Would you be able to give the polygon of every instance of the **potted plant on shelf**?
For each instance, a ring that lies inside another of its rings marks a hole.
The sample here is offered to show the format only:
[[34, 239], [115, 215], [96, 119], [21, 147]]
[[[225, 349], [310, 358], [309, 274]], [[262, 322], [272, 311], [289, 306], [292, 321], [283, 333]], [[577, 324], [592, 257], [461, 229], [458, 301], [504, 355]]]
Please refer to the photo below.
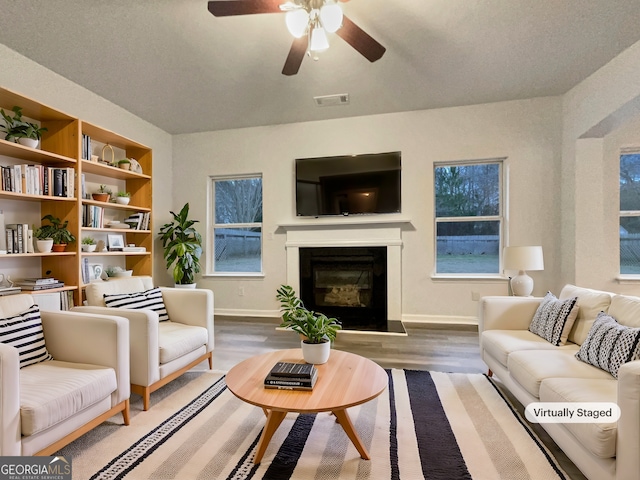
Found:
[[130, 166], [131, 164], [130, 160], [125, 158], [117, 161], [117, 165], [120, 169], [129, 170], [130, 170]]
[[172, 274], [176, 287], [195, 288], [195, 274], [200, 273], [200, 258], [202, 254], [202, 239], [200, 234], [193, 226], [198, 220], [189, 219], [189, 203], [186, 203], [178, 214], [170, 211], [173, 221], [164, 225], [160, 228], [160, 235], [164, 251], [164, 257], [167, 269], [172, 269]]
[[11, 117], [1, 108], [0, 113], [5, 121], [6, 125], [0, 127], [6, 134], [5, 139], [8, 141], [13, 141], [32, 148], [36, 148], [43, 132], [48, 130], [34, 123], [22, 121], [22, 107], [14, 106], [12, 110], [15, 116]]
[[92, 194], [92, 198], [97, 201], [104, 202], [108, 202], [112, 192], [106, 185], [102, 184], [101, 183], [99, 190], [96, 192]]
[[301, 337], [301, 345], [303, 357], [307, 363], [322, 364], [328, 361], [331, 345], [341, 327], [340, 321], [335, 318], [330, 318], [323, 314], [308, 310], [290, 285], [282, 285], [277, 291], [277, 298], [280, 302], [282, 317], [281, 327], [290, 329], [298, 333]]
[[116, 203], [125, 205], [129, 204], [130, 200], [130, 192], [123, 191], [119, 191], [115, 199]]
[[81, 248], [83, 252], [93, 252], [96, 250], [97, 246], [96, 241], [91, 237], [84, 237], [81, 242]]
[[48, 225], [44, 225], [39, 229], [41, 230], [40, 234], [50, 238], [53, 240], [53, 251], [61, 252], [65, 250], [66, 245], [75, 241], [75, 236], [67, 229], [68, 221], [64, 221], [50, 214], [43, 217], [42, 220], [46, 220], [51, 223]]
[[43, 253], [47, 253], [51, 252], [53, 245], [53, 239], [49, 236], [49, 232], [42, 228], [35, 227], [34, 224], [32, 228], [33, 232], [33, 236], [36, 240], [36, 244], [38, 252]]

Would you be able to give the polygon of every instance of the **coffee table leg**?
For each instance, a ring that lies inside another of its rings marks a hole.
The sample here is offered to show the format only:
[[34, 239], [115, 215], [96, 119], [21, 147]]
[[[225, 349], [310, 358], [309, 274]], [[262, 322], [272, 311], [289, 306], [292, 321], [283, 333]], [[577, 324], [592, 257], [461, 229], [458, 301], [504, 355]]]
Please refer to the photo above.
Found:
[[267, 414], [267, 420], [257, 447], [256, 454], [254, 458], [254, 463], [259, 464], [273, 435], [285, 417], [287, 412], [269, 410]]
[[334, 410], [333, 413], [345, 432], [356, 448], [360, 455], [362, 459], [369, 460], [370, 458], [368, 453], [355, 429], [347, 412], [344, 408], [340, 410]]

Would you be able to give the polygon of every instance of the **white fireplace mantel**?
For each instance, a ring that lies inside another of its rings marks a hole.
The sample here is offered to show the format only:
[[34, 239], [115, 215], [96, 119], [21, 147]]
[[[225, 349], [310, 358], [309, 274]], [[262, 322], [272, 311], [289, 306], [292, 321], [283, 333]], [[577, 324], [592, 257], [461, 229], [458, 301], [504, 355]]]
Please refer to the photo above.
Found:
[[401, 265], [402, 237], [402, 225], [411, 222], [404, 217], [401, 221], [396, 216], [393, 222], [389, 219], [364, 222], [359, 218], [351, 222], [337, 222], [329, 223], [329, 219], [315, 219], [308, 222], [302, 221], [279, 226], [286, 231], [287, 284], [293, 287], [296, 291], [300, 292], [300, 248], [307, 247], [342, 247], [385, 246], [387, 250], [387, 308], [388, 320], [401, 320], [402, 314], [401, 282], [402, 284]]

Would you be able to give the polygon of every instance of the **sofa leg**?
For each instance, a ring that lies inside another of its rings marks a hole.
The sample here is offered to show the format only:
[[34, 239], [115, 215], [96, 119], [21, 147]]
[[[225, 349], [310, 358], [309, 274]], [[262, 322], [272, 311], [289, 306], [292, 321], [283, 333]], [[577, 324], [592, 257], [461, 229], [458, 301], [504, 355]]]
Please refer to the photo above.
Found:
[[131, 392], [137, 394], [141, 396], [143, 401], [143, 410], [146, 411], [150, 408], [150, 395], [152, 391], [152, 386], [143, 386], [131, 384]]
[[208, 359], [209, 369], [211, 370], [213, 369], [212, 352], [209, 352]]
[[488, 377], [492, 377], [493, 375], [493, 373], [491, 369], [488, 369], [487, 375]]

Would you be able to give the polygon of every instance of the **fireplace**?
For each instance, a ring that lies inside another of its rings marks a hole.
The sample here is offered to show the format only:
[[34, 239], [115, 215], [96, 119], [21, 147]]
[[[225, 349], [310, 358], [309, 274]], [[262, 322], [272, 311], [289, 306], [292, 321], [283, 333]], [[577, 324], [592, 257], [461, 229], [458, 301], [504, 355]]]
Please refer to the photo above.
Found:
[[338, 318], [342, 323], [344, 329], [361, 330], [387, 331], [387, 247], [359, 246], [357, 247], [315, 247], [299, 249], [300, 281], [300, 297], [308, 309], [321, 312], [328, 316]]

